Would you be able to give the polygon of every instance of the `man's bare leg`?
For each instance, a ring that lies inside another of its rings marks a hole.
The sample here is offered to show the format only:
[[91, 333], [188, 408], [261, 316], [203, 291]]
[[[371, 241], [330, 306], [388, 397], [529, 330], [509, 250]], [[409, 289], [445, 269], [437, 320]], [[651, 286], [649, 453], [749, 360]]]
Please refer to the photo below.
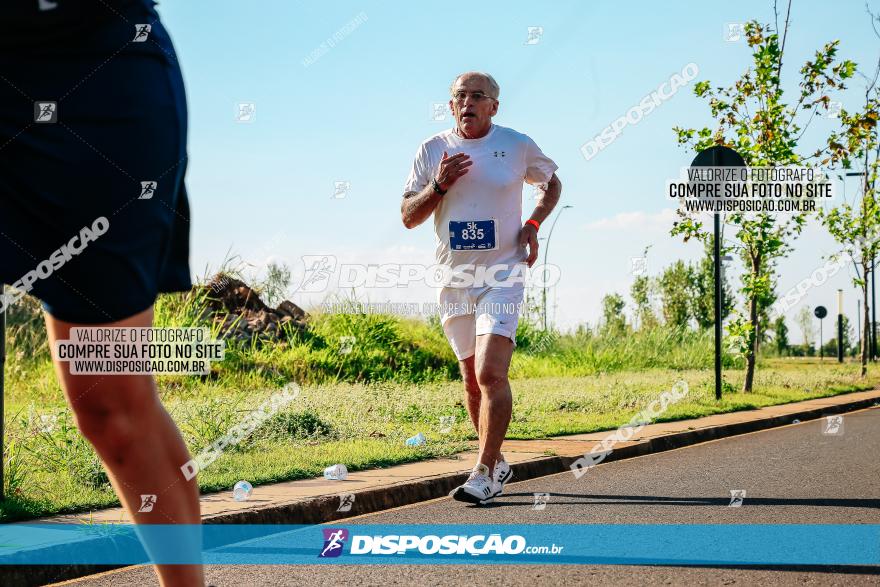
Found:
[[510, 338], [494, 334], [477, 336], [475, 363], [476, 379], [481, 392], [479, 428], [483, 433], [480, 437], [480, 451], [478, 461], [493, 471], [496, 461], [501, 460], [501, 449], [511, 417], [512, 409], [512, 396], [508, 378], [508, 373], [514, 347]]
[[[459, 361], [460, 370], [464, 384], [465, 390], [467, 410], [479, 440], [483, 437], [480, 432], [480, 421], [481, 391], [477, 380], [474, 355]], [[504, 460], [503, 454], [501, 454], [498, 460]]]
[[479, 438], [481, 439], [479, 423], [479, 418], [481, 398], [481, 392], [477, 380], [475, 366], [475, 356], [473, 355], [465, 359], [459, 361], [459, 365], [465, 390], [465, 395], [467, 410], [470, 418]]
[[[177, 427], [159, 400], [153, 376], [114, 376], [70, 375], [69, 364], [56, 361], [55, 367], [78, 427], [84, 436], [95, 448], [104, 465], [113, 488], [133, 521], [138, 524], [179, 524], [196, 525], [201, 523], [197, 483], [195, 479], [187, 481], [179, 468], [191, 459]], [[158, 565], [156, 569], [163, 587], [204, 586], [202, 565]], [[61, 321], [45, 315], [51, 349], [56, 339], [68, 340], [71, 327], [82, 326]], [[100, 325], [107, 327], [120, 326], [147, 327], [152, 325], [154, 311], [150, 309], [119, 322]], [[195, 557], [201, 548], [200, 538], [195, 534], [191, 544], [175, 544], [175, 553], [185, 552], [188, 547]], [[138, 513], [142, 494], [153, 494], [158, 496], [151, 512]], [[145, 547], [148, 553], [169, 545], [147, 543]]]

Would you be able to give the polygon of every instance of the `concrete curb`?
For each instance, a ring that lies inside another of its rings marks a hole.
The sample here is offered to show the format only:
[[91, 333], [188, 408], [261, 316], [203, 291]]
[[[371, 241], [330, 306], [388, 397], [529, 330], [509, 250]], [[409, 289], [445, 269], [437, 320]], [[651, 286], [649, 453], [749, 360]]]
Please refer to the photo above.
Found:
[[[229, 523], [252, 524], [266, 523], [309, 524], [324, 523], [444, 497], [467, 478], [467, 472], [434, 477], [413, 482], [391, 485], [356, 493], [357, 511], [343, 513], [335, 511], [339, 501], [336, 496], [326, 496], [281, 506], [268, 506], [261, 509], [207, 517], [204, 523]], [[719, 439], [792, 424], [794, 420], [807, 421], [830, 415], [849, 412], [872, 407], [879, 400], [870, 398], [825, 407], [800, 411], [795, 413], [675, 433], [648, 439], [615, 449], [604, 458], [604, 463], [657, 453]], [[510, 465], [516, 482], [568, 471], [579, 456], [547, 456]]]
[[[353, 492], [356, 496], [355, 505], [350, 512], [338, 512], [338, 495], [324, 495], [288, 503], [272, 504], [254, 509], [203, 517], [205, 524], [319, 524], [413, 504], [443, 497], [466, 480], [467, 472], [445, 474]], [[818, 419], [824, 416], [860, 410], [876, 405], [878, 398], [872, 397], [802, 410], [785, 414], [661, 435], [616, 448], [604, 458], [604, 463], [657, 453], [719, 439], [787, 425], [796, 420], [805, 421]], [[8, 565], [0, 568], [0, 584], [38, 585], [85, 576], [119, 567], [115, 566], [77, 565], [62, 570], [57, 567]], [[516, 482], [568, 471], [580, 456], [561, 455], [535, 458], [511, 464]], [[843, 398], [848, 394], [842, 394], [827, 399]]]

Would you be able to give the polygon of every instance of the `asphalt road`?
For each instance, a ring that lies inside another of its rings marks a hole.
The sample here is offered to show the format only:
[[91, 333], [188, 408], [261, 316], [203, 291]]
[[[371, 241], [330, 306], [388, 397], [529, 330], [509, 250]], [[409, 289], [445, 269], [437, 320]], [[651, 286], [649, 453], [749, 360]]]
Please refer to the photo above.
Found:
[[[444, 523], [449, 524], [748, 524], [880, 524], [880, 408], [845, 414], [842, 435], [823, 435], [824, 419], [730, 438], [648, 456], [602, 464], [577, 480], [570, 472], [508, 485], [506, 494], [489, 507], [470, 506], [445, 498], [347, 520], [335, 525]], [[267, 566], [217, 566], [208, 568], [209, 583], [219, 587], [249, 585], [521, 585], [528, 586], [577, 584], [676, 585], [682, 584], [797, 585], [825, 585], [880, 584], [880, 567], [720, 568], [668, 566], [564, 565], [460, 565], [397, 565]], [[77, 586], [138, 586], [158, 584], [149, 567], [138, 567], [74, 581]], [[731, 489], [746, 490], [742, 507], [729, 507]], [[550, 493], [545, 510], [534, 510], [535, 493]]]

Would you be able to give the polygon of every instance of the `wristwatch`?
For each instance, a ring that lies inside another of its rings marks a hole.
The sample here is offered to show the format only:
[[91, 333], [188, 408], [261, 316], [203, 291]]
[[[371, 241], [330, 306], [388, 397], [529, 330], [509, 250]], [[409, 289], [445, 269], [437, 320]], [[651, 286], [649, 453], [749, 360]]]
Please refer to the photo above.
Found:
[[432, 178], [432, 185], [434, 192], [442, 196], [446, 194], [448, 190], [442, 190], [436, 178]]

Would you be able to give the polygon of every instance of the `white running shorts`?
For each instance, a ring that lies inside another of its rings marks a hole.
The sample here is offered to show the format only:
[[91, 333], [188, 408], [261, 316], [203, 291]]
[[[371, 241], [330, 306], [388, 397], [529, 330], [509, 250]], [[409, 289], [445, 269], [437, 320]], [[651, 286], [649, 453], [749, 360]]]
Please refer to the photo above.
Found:
[[515, 347], [516, 330], [524, 294], [523, 284], [515, 284], [509, 287], [497, 286], [488, 286], [477, 288], [443, 288], [440, 295], [441, 312], [443, 328], [450, 345], [458, 360], [463, 360], [475, 354], [476, 337], [485, 334], [496, 334], [510, 338]]

